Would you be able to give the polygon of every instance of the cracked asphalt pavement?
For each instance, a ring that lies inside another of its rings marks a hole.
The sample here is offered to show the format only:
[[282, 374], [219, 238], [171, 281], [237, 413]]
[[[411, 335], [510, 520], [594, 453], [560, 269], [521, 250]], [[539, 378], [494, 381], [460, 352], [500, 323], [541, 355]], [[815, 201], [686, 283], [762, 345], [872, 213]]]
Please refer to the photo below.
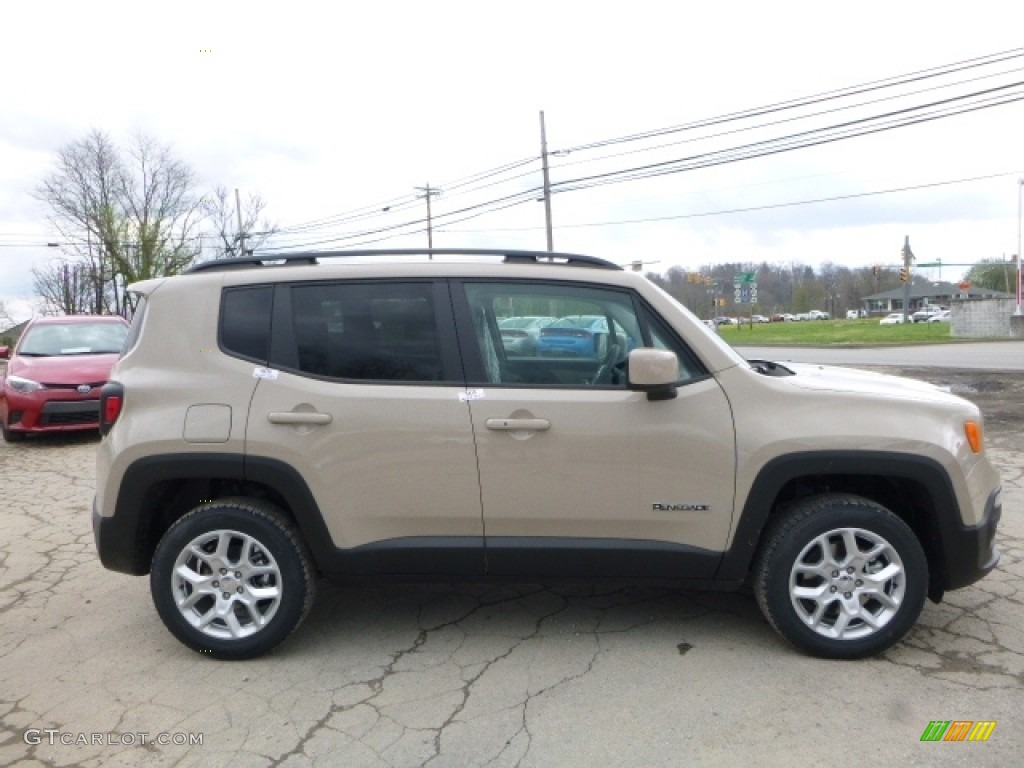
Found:
[[[0, 766], [280, 766], [433, 766], [719, 766], [752, 765], [1003, 766], [1024, 764], [1024, 430], [1024, 374], [926, 368], [901, 371], [948, 386], [981, 404], [986, 416], [988, 449], [1002, 472], [1005, 511], [998, 536], [1004, 559], [991, 576], [926, 607], [920, 622], [904, 642], [877, 658], [855, 662], [826, 662], [798, 654], [772, 632], [749, 594], [722, 594], [625, 583], [353, 586], [323, 583], [311, 615], [295, 635], [269, 657], [247, 662], [221, 662], [187, 651], [163, 628], [150, 601], [147, 580], [104, 571], [96, 557], [89, 516], [94, 479], [95, 436], [64, 437], [0, 447]], [[920, 742], [931, 720], [997, 721], [985, 743]]]

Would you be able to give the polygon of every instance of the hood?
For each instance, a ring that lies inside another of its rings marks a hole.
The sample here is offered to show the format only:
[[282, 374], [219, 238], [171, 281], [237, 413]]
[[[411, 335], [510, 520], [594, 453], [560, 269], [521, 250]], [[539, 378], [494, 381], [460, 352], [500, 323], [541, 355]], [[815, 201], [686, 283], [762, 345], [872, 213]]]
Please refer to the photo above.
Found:
[[842, 392], [913, 399], [918, 401], [947, 402], [957, 401], [962, 399], [950, 393], [949, 389], [918, 380], [856, 369], [812, 364], [802, 364], [786, 362], [785, 367], [792, 370], [795, 375], [784, 380], [795, 387], [809, 390]]
[[120, 358], [117, 352], [107, 354], [50, 356], [46, 357], [18, 356], [9, 362], [7, 373], [46, 384], [80, 384], [87, 383], [94, 384], [108, 381], [113, 364]]

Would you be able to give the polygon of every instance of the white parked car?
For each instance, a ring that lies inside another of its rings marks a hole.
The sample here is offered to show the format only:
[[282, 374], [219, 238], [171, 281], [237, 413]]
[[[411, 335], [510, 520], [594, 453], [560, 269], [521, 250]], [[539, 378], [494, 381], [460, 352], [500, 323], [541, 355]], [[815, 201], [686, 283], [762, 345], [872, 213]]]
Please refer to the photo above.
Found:
[[897, 324], [901, 324], [905, 321], [902, 313], [891, 313], [885, 317], [880, 320], [880, 325]]
[[932, 315], [928, 320], [929, 323], [940, 323], [938, 322], [949, 323], [951, 320], [951, 314], [950, 310], [942, 310]]
[[927, 322], [935, 315], [941, 311], [941, 308], [932, 306], [927, 306], [921, 308], [913, 313], [910, 320], [914, 323], [923, 322]]

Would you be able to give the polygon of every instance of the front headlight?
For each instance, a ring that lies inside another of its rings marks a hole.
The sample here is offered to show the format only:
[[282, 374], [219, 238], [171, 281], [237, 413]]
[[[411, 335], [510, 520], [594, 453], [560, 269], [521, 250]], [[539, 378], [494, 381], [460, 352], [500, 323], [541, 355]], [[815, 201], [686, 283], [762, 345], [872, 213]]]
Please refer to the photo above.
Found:
[[6, 379], [7, 386], [16, 391], [23, 394], [27, 394], [44, 389], [44, 385], [36, 381], [16, 376], [8, 376]]

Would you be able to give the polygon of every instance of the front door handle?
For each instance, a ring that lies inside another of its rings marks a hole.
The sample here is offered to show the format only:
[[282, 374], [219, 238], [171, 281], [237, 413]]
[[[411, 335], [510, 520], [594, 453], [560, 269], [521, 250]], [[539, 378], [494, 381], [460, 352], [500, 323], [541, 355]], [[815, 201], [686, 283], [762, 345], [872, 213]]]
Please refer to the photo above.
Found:
[[276, 424], [295, 425], [325, 425], [332, 422], [332, 417], [329, 413], [313, 412], [270, 412], [267, 419], [272, 423]]
[[544, 431], [549, 429], [551, 425], [547, 419], [537, 418], [491, 418], [486, 420], [485, 424], [488, 429], [499, 431]]

